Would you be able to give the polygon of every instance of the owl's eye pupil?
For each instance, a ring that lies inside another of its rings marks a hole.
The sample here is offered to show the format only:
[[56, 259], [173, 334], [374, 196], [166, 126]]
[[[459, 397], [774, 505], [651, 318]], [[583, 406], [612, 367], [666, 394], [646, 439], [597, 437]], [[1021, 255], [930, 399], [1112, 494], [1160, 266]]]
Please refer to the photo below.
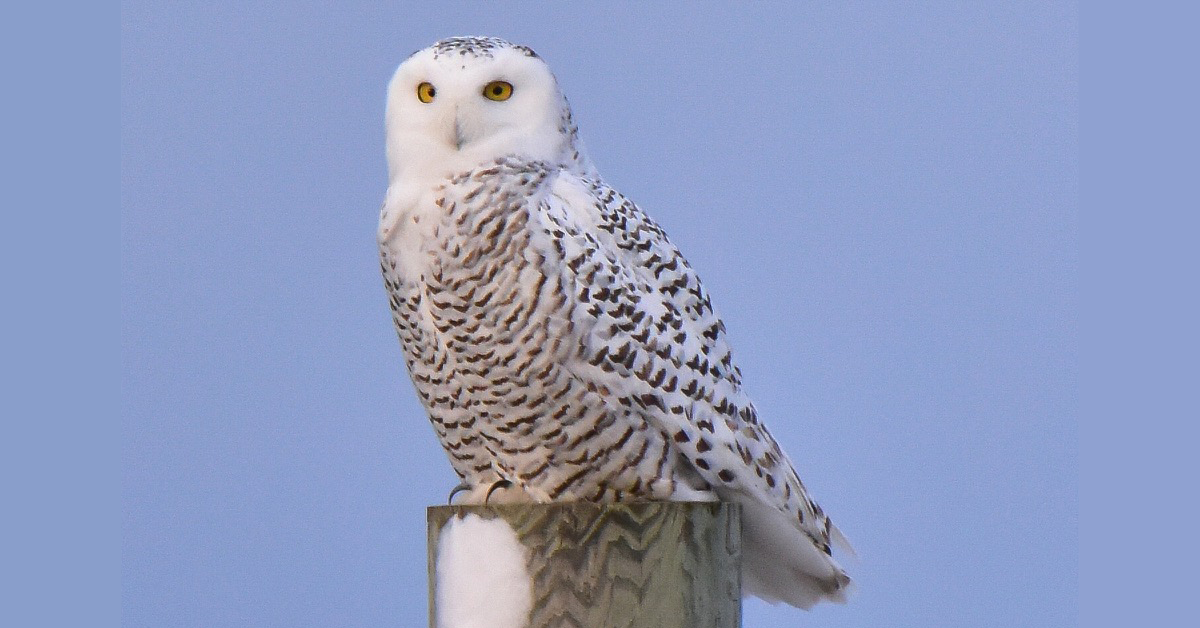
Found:
[[496, 86], [492, 88], [492, 93], [497, 96], [502, 94], [503, 90], [500, 86]]
[[433, 85], [427, 82], [422, 82], [417, 87], [417, 96], [420, 101], [427, 104], [433, 101], [436, 94], [436, 90]]

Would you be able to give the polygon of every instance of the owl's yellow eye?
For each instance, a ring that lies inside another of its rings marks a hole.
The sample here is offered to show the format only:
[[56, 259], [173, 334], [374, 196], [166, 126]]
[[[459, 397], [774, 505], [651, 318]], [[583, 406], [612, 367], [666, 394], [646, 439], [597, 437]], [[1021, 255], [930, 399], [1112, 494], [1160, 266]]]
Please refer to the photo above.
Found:
[[433, 101], [436, 95], [436, 90], [433, 85], [427, 82], [422, 82], [417, 87], [417, 95], [419, 100], [423, 103], [429, 103]]
[[503, 81], [492, 81], [485, 86], [483, 90], [483, 95], [487, 98], [494, 101], [504, 101], [510, 98], [513, 92], [513, 87], [510, 83]]

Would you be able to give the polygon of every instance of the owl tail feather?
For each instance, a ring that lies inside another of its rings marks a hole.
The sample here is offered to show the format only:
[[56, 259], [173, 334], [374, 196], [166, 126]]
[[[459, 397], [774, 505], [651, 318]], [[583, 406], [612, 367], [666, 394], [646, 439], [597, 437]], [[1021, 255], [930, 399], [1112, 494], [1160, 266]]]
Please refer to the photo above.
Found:
[[823, 552], [799, 529], [794, 525], [790, 517], [767, 505], [743, 502], [743, 558], [742, 577], [744, 594], [757, 596], [771, 603], [783, 602], [806, 610], [822, 600], [845, 604], [852, 581], [834, 559]]

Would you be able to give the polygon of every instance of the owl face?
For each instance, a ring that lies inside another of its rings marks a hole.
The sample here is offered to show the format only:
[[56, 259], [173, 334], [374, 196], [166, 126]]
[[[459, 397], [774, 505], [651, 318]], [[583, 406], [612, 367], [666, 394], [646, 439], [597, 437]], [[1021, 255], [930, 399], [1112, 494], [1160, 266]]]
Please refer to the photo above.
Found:
[[399, 66], [389, 86], [386, 118], [389, 167], [393, 181], [399, 176], [437, 176], [474, 167], [507, 155], [554, 162], [561, 159], [571, 140], [561, 124], [567, 115], [565, 101], [548, 66], [529, 49], [498, 40], [479, 38], [457, 38], [442, 41], [411, 56]]

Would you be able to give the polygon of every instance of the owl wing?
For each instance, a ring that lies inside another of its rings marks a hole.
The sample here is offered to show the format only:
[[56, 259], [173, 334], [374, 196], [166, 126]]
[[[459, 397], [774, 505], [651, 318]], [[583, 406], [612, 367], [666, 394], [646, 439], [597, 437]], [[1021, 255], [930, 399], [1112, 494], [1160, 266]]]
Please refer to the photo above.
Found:
[[[761, 552], [798, 552], [793, 560], [748, 570], [748, 585], [762, 596], [808, 607], [822, 596], [839, 600], [848, 578], [830, 557], [830, 541], [845, 541], [805, 489], [788, 458], [758, 418], [756, 410], [741, 387], [740, 372], [733, 363], [724, 328], [695, 272], [658, 226], [627, 198], [598, 180], [560, 172], [539, 208], [550, 246], [555, 247], [577, 301], [573, 316], [580, 349], [570, 370], [607, 393], [609, 399], [641, 414], [670, 440], [678, 454], [722, 498], [743, 503], [748, 547], [759, 543]], [[806, 580], [803, 595], [754, 580]]]

